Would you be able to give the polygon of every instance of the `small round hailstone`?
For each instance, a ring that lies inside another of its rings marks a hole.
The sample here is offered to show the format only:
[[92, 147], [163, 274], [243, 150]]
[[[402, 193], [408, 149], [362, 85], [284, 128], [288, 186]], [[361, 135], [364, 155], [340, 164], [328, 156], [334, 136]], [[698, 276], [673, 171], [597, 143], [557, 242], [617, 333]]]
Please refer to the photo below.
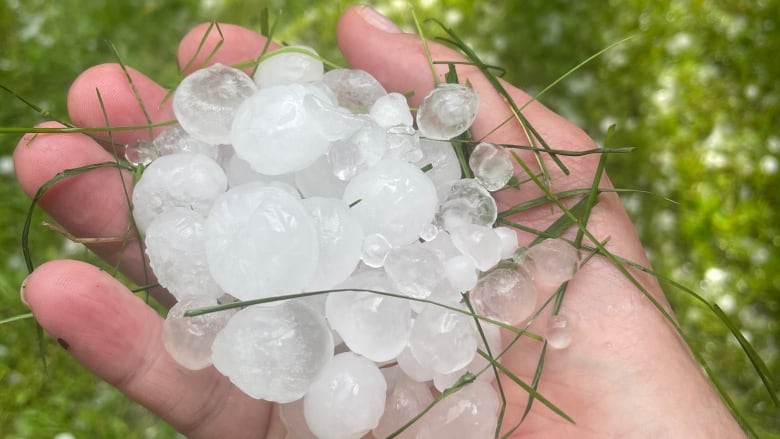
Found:
[[377, 425], [384, 410], [387, 384], [384, 377], [376, 365], [372, 362], [351, 352], [346, 352], [334, 356], [319, 373], [304, 397], [304, 414], [310, 430], [320, 439], [358, 439]]
[[485, 226], [492, 226], [496, 220], [498, 211], [496, 201], [482, 185], [474, 179], [463, 179], [455, 182], [451, 187], [449, 193], [439, 207], [436, 217], [437, 222], [444, 230], [451, 231], [464, 224], [475, 224]]
[[384, 272], [380, 270], [365, 270], [354, 275], [338, 286], [339, 289], [352, 288], [356, 290], [333, 292], [329, 294], [326, 303], [326, 315], [331, 327], [339, 334], [351, 351], [377, 362], [392, 360], [403, 350], [408, 341], [411, 328], [411, 314], [409, 301], [362, 290], [370, 290], [384, 292], [392, 292], [393, 288]]
[[[459, 370], [449, 374], [441, 374], [435, 373], [433, 377], [434, 387], [441, 392], [451, 387], [467, 372], [477, 375], [476, 380], [491, 383], [495, 378], [495, 374], [490, 366], [490, 362], [480, 354], [476, 354], [471, 362], [465, 367]], [[481, 321], [481, 327], [490, 350], [486, 348], [482, 337], [479, 338], [479, 349], [488, 354], [488, 351], [494, 358], [500, 355], [503, 348], [501, 337], [501, 327]]]
[[509, 181], [513, 175], [513, 166], [508, 156], [502, 147], [498, 145], [490, 143], [482, 142], [475, 147], [469, 158], [469, 166], [472, 170], [476, 179], [489, 191], [496, 191], [503, 188]]
[[357, 69], [333, 69], [324, 74], [322, 81], [336, 96], [339, 105], [348, 109], [354, 112], [363, 114], [367, 113], [376, 101], [387, 93], [383, 86], [372, 75], [365, 71]]
[[145, 245], [150, 265], [160, 285], [166, 288], [178, 301], [188, 296], [207, 296], [215, 300], [224, 294], [209, 272], [204, 242], [205, 230], [205, 218], [198, 213], [183, 207], [171, 208], [154, 218], [147, 228], [145, 239]]
[[420, 104], [417, 114], [417, 124], [422, 136], [432, 139], [441, 140], [449, 140], [465, 132], [475, 120], [479, 103], [479, 97], [476, 91], [470, 87], [458, 84], [441, 84], [429, 93]]
[[562, 313], [553, 316], [548, 320], [546, 328], [546, 338], [549, 346], [554, 349], [565, 349], [570, 345], [573, 338], [574, 328], [576, 321], [575, 319], [567, 314]]
[[432, 221], [438, 201], [435, 188], [430, 179], [418, 168], [408, 163], [395, 159], [383, 159], [379, 163], [354, 177], [348, 184], [342, 197], [344, 201], [350, 204], [359, 200], [351, 209], [361, 222], [367, 235], [378, 233], [385, 237], [393, 247], [407, 244], [417, 240], [422, 229]]
[[163, 324], [162, 335], [163, 343], [166, 350], [177, 363], [190, 370], [200, 370], [212, 364], [211, 355], [211, 346], [218, 333], [226, 324], [235, 311], [230, 310], [207, 313], [192, 317], [185, 317], [184, 313], [190, 310], [218, 305], [217, 300], [211, 297], [201, 296], [188, 296], [174, 305], [169, 311]]
[[556, 286], [571, 279], [576, 271], [579, 260], [579, 252], [572, 245], [561, 239], [547, 239], [527, 250], [526, 257], [531, 260], [530, 270], [531, 268], [534, 279], [542, 284], [550, 286]]
[[316, 81], [321, 78], [324, 73], [324, 66], [317, 53], [313, 48], [301, 45], [291, 45], [270, 54], [266, 59], [259, 63], [253, 77], [256, 84], [261, 88], [278, 85]]
[[240, 70], [217, 63], [209, 67], [194, 72], [183, 79], [175, 91], [173, 99], [173, 110], [181, 127], [194, 137], [204, 142], [212, 144], [231, 144], [231, 125], [239, 105], [247, 98], [254, 94], [257, 89], [256, 85], [248, 75]]
[[399, 125], [411, 127], [414, 121], [405, 96], [399, 93], [393, 92], [377, 99], [371, 108], [369, 114], [378, 124], [384, 128], [388, 128]]
[[235, 314], [216, 338], [212, 346], [212, 358], [214, 366], [242, 391], [253, 398], [282, 403], [286, 403], [301, 398], [310, 386], [319, 372], [333, 356], [334, 345], [330, 329], [322, 316], [309, 306], [293, 301], [286, 301], [282, 303], [248, 307]]
[[452, 242], [461, 253], [471, 258], [480, 271], [485, 272], [495, 266], [500, 260], [501, 244], [500, 239], [496, 233], [492, 228], [475, 224], [464, 224], [451, 231]]
[[420, 245], [413, 244], [390, 250], [384, 265], [384, 269], [396, 288], [402, 293], [412, 297], [424, 299], [431, 295], [444, 276], [444, 265], [433, 251]]
[[206, 217], [214, 200], [227, 189], [227, 178], [219, 164], [203, 155], [190, 153], [178, 153], [160, 157], [152, 162], [146, 169], [134, 187], [132, 196], [133, 206], [133, 214], [137, 228], [143, 234], [154, 217], [173, 207], [185, 207]]
[[243, 102], [236, 112], [231, 131], [231, 140], [237, 155], [249, 163], [254, 170], [262, 174], [275, 175], [290, 173], [306, 168], [327, 152], [331, 142], [318, 130], [310, 128], [313, 123], [312, 116], [304, 106], [304, 97], [313, 96], [326, 102], [330, 99], [317, 87], [298, 84], [290, 84], [263, 88]]
[[488, 439], [494, 437], [498, 418], [499, 398], [491, 384], [477, 381], [467, 385], [457, 392], [445, 398], [420, 419], [421, 426], [418, 428], [426, 428], [435, 433], [435, 437], [454, 439]]
[[366, 236], [363, 241], [361, 259], [365, 265], [374, 268], [378, 268], [383, 266], [386, 260], [388, 254], [392, 248], [389, 242], [380, 234], [375, 233]]
[[214, 278], [225, 292], [241, 300], [248, 300], [302, 291], [309, 283], [317, 268], [319, 240], [314, 222], [300, 200], [282, 189], [262, 183], [250, 183], [232, 188], [217, 199], [206, 221], [206, 246], [209, 268]]
[[354, 270], [360, 260], [362, 251], [363, 235], [362, 227], [346, 204], [340, 199], [314, 197], [303, 200], [303, 204], [312, 217], [317, 228], [319, 239], [319, 263], [316, 271], [307, 288], [311, 291], [328, 289], [347, 279]]
[[478, 337], [472, 316], [457, 312], [429, 303], [415, 318], [409, 340], [409, 348], [414, 356], [421, 364], [430, 366], [433, 371], [444, 374], [453, 372], [469, 364], [475, 356], [478, 343]]
[[470, 293], [470, 298], [476, 313], [513, 325], [519, 324], [530, 316], [536, 308], [537, 296], [537, 291], [533, 281], [523, 269], [518, 269], [499, 268], [487, 274], [478, 281], [477, 285]]

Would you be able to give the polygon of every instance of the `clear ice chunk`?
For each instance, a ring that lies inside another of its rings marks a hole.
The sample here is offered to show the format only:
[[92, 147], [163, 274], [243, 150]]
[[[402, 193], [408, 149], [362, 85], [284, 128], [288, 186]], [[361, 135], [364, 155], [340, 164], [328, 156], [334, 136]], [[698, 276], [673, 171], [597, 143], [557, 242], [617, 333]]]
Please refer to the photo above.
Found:
[[516, 230], [508, 227], [501, 226], [494, 229], [501, 242], [501, 249], [500, 256], [502, 260], [512, 258], [518, 248], [518, 242]]
[[[467, 372], [477, 375], [476, 380], [491, 383], [495, 378], [495, 373], [490, 367], [490, 362], [480, 354], [476, 354], [471, 362], [465, 367], [449, 374], [441, 374], [435, 373], [433, 377], [434, 388], [442, 392], [451, 387]], [[498, 326], [481, 321], [481, 327], [490, 348], [490, 350], [486, 349], [483, 339], [479, 337], [479, 348], [488, 355], [488, 351], [495, 359], [501, 352], [503, 347], [502, 345], [500, 329]]]
[[392, 92], [384, 96], [379, 97], [372, 106], [369, 112], [371, 118], [384, 128], [389, 128], [395, 126], [404, 126], [411, 127], [413, 123], [413, 118], [405, 96], [399, 93]]
[[218, 305], [217, 300], [211, 297], [201, 296], [188, 296], [171, 307], [163, 323], [162, 336], [164, 346], [166, 350], [177, 363], [190, 370], [199, 370], [207, 367], [212, 364], [212, 355], [211, 346], [218, 333], [222, 330], [235, 311], [229, 310], [203, 314], [192, 317], [184, 317], [186, 311]]
[[498, 145], [490, 143], [482, 142], [477, 145], [472, 152], [469, 158], [469, 166], [473, 172], [476, 179], [489, 191], [496, 191], [503, 188], [510, 180], [513, 175], [513, 166], [508, 156], [502, 147]]
[[330, 99], [322, 90], [310, 85], [292, 84], [274, 86], [260, 89], [242, 103], [236, 112], [231, 131], [231, 140], [237, 155], [249, 163], [254, 170], [262, 174], [271, 175], [287, 174], [306, 168], [327, 152], [331, 142], [318, 129], [310, 129], [313, 123], [313, 115], [304, 107], [304, 100], [308, 95], [326, 102]]
[[379, 362], [391, 360], [397, 357], [407, 344], [411, 327], [411, 315], [409, 301], [361, 290], [370, 290], [384, 292], [394, 292], [391, 283], [382, 270], [365, 270], [354, 275], [338, 286], [339, 289], [348, 288], [356, 288], [352, 291], [342, 291], [329, 293], [326, 303], [326, 313], [328, 321], [333, 329], [337, 331], [351, 351], [364, 356], [373, 361]]
[[144, 140], [138, 140], [133, 144], [126, 145], [124, 155], [127, 161], [134, 165], [149, 165], [154, 160], [160, 156], [159, 152], [152, 141]]
[[419, 363], [429, 366], [435, 372], [446, 374], [456, 371], [470, 363], [476, 353], [478, 338], [473, 319], [470, 315], [460, 313], [428, 303], [420, 314], [415, 317], [409, 341], [409, 349]]
[[301, 303], [287, 301], [283, 303], [248, 307], [235, 314], [216, 338], [212, 346], [212, 359], [215, 367], [245, 393], [253, 398], [282, 403], [290, 402], [302, 397], [310, 387], [318, 374], [333, 356], [334, 345], [331, 333], [325, 320], [313, 309]]
[[463, 292], [471, 290], [477, 283], [478, 279], [477, 268], [472, 258], [464, 255], [460, 255], [450, 258], [445, 265], [445, 275], [450, 284], [459, 291]]
[[319, 241], [319, 263], [317, 269], [306, 290], [312, 291], [328, 289], [346, 280], [355, 269], [360, 260], [362, 251], [363, 235], [362, 227], [346, 204], [340, 199], [314, 197], [303, 200], [303, 204], [311, 216], [318, 231]]
[[384, 377], [376, 365], [367, 359], [350, 352], [335, 355], [320, 372], [304, 397], [304, 415], [310, 430], [320, 439], [358, 439], [377, 426], [384, 410], [387, 386]]
[[359, 117], [362, 122], [362, 126], [348, 138], [338, 141], [334, 141], [329, 150], [327, 156], [334, 174], [338, 179], [346, 181], [351, 179], [358, 173], [374, 165], [381, 160], [385, 152], [386, 146], [386, 130], [370, 118], [363, 116]]
[[453, 184], [447, 197], [441, 204], [436, 216], [436, 220], [439, 226], [446, 230], [451, 232], [456, 228], [465, 224], [474, 224], [484, 226], [492, 226], [497, 217], [497, 205], [490, 193], [478, 182], [474, 179], [462, 179]]
[[205, 219], [202, 215], [187, 208], [178, 207], [170, 209], [154, 218], [147, 228], [145, 239], [145, 245], [150, 265], [160, 285], [164, 286], [179, 302], [188, 296], [207, 296], [215, 300], [224, 294], [209, 272], [204, 242], [205, 230]]
[[441, 84], [430, 92], [422, 101], [417, 111], [417, 124], [422, 136], [430, 139], [441, 140], [449, 140], [465, 132], [475, 120], [479, 104], [479, 97], [475, 89], [459, 84]]
[[266, 59], [259, 63], [253, 77], [255, 83], [261, 88], [277, 85], [282, 85], [315, 81], [321, 79], [324, 73], [324, 65], [313, 48], [302, 45], [291, 45], [270, 53]]
[[[427, 384], [411, 379], [398, 369], [394, 385], [388, 389], [384, 412], [378, 424], [373, 430], [374, 436], [378, 438], [386, 438], [420, 413], [432, 402], [434, 398]], [[402, 439], [417, 439], [419, 434], [425, 434], [418, 431], [421, 424], [414, 423], [396, 437]]]
[[213, 277], [225, 292], [241, 300], [248, 300], [302, 291], [308, 285], [318, 266], [318, 244], [319, 240], [314, 222], [300, 200], [282, 189], [260, 183], [250, 183], [232, 188], [217, 199], [206, 221], [206, 245], [209, 267]]
[[347, 204], [360, 201], [351, 208], [360, 220], [367, 235], [378, 233], [385, 237], [393, 247], [404, 245], [417, 240], [422, 229], [432, 221], [438, 201], [435, 188], [432, 182], [421, 170], [410, 164], [396, 159], [384, 159], [372, 167], [354, 177], [348, 184], [342, 197]]
[[406, 126], [395, 126], [387, 129], [386, 137], [387, 141], [387, 146], [385, 156], [402, 160], [407, 162], [412, 163], [422, 160], [423, 156], [423, 152], [420, 146], [420, 140], [418, 132], [414, 128]]
[[348, 109], [355, 113], [366, 114], [380, 97], [385, 96], [387, 93], [383, 86], [369, 73], [365, 71], [357, 69], [334, 69], [329, 71], [323, 76], [322, 81], [336, 96], [339, 105]]
[[547, 323], [546, 332], [546, 338], [549, 346], [554, 349], [565, 349], [570, 345], [573, 338], [573, 331], [576, 321], [568, 315], [562, 313], [557, 315], [551, 316]]
[[517, 325], [530, 317], [536, 308], [538, 294], [533, 281], [524, 269], [499, 268], [485, 275], [478, 281], [477, 285], [471, 292], [469, 297], [476, 313], [513, 325]]
[[492, 228], [475, 224], [465, 224], [458, 227], [450, 233], [455, 247], [473, 260], [475, 265], [480, 271], [485, 272], [495, 266], [500, 260], [501, 244], [500, 239], [496, 233]]
[[213, 160], [218, 161], [222, 147], [221, 145], [216, 145], [204, 142], [192, 136], [179, 125], [175, 125], [163, 131], [154, 138], [153, 143], [160, 156], [184, 152], [195, 153], [205, 155]]
[[409, 377], [413, 380], [419, 382], [426, 382], [433, 379], [434, 373], [433, 369], [428, 365], [420, 363], [411, 352], [410, 348], [408, 346], [397, 356], [396, 360], [400, 369]]
[[396, 288], [402, 293], [412, 297], [424, 299], [431, 295], [444, 276], [444, 266], [435, 253], [431, 250], [421, 245], [412, 244], [393, 249], [388, 254], [384, 265], [384, 269]]
[[143, 234], [154, 217], [173, 207], [185, 207], [206, 217], [214, 200], [227, 189], [227, 179], [221, 167], [214, 161], [200, 154], [179, 153], [160, 157], [148, 166], [135, 186], [132, 193], [133, 213], [137, 227]]
[[579, 252], [572, 245], [561, 239], [545, 239], [544, 241], [528, 249], [526, 256], [530, 261], [529, 268], [535, 280], [544, 285], [555, 286], [569, 280], [573, 277], [579, 262]]
[[361, 259], [365, 265], [374, 268], [378, 268], [383, 266], [386, 260], [386, 258], [392, 247], [388, 241], [380, 234], [375, 233], [366, 236], [364, 239], [362, 249]]
[[209, 144], [231, 144], [231, 125], [237, 110], [243, 101], [254, 94], [257, 89], [256, 85], [248, 75], [240, 70], [217, 63], [209, 67], [194, 72], [183, 79], [176, 89], [173, 99], [173, 111], [181, 127], [194, 137]]
[[498, 410], [500, 402], [497, 393], [491, 384], [477, 381], [465, 386], [459, 391], [445, 398], [428, 413], [420, 419], [421, 428], [435, 432], [434, 437], [452, 439], [489, 439], [495, 437], [496, 426], [498, 421]]

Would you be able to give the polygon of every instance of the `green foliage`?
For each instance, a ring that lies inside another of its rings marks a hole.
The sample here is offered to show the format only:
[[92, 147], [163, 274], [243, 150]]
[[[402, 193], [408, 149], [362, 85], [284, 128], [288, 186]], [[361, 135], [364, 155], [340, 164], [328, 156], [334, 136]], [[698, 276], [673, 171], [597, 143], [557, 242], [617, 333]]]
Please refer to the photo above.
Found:
[[[779, 0], [666, 0], [650, 3], [637, 0], [584, 1], [534, 0], [499, 2], [457, 0], [415, 1], [418, 17], [436, 17], [455, 29], [484, 60], [507, 68], [506, 78], [534, 93], [600, 49], [631, 34], [636, 37], [582, 68], [545, 95], [543, 102], [576, 122], [600, 142], [611, 124], [617, 125], [612, 145], [638, 147], [632, 154], [610, 155], [607, 168], [616, 186], [646, 190], [679, 203], [632, 193], [624, 197], [657, 270], [699, 291], [727, 311], [764, 358], [774, 376], [780, 376], [780, 295], [780, 220], [777, 213], [780, 158], [780, 90], [775, 86], [780, 75]], [[126, 63], [171, 86], [178, 78], [174, 58], [179, 38], [195, 23], [214, 19], [242, 24], [260, 31], [262, 8], [269, 7], [271, 21], [278, 20], [277, 39], [286, 43], [311, 45], [325, 58], [341, 63], [335, 42], [334, 24], [349, 1], [319, 2], [268, 0], [177, 1], [137, 0], [123, 2], [93, 1], [0, 0], [0, 82], [61, 118], [66, 118], [65, 91], [76, 76], [88, 66], [115, 60], [106, 39], [113, 41]], [[0, 326], [0, 437], [51, 437], [64, 430], [81, 437], [176, 437], [171, 429], [90, 376], [47, 338], [48, 375], [37, 356], [35, 326], [29, 319]], [[669, 295], [682, 323], [744, 411], [768, 437], [780, 429], [779, 408], [771, 406], [761, 383], [725, 327], [712, 315], [679, 293]], [[0, 319], [27, 312], [15, 292], [25, 274], [18, 242], [28, 202], [14, 181], [8, 158], [18, 138], [0, 134], [0, 226], [0, 257], [6, 282], [0, 286]], [[65, 245], [56, 235], [35, 226], [34, 252], [43, 260], [84, 252], [79, 246]], [[44, 119], [8, 95], [1, 95], [0, 126], [28, 126]], [[376, 1], [374, 5], [412, 31], [414, 26], [404, 2]], [[440, 34], [435, 26], [427, 26], [426, 32]]]

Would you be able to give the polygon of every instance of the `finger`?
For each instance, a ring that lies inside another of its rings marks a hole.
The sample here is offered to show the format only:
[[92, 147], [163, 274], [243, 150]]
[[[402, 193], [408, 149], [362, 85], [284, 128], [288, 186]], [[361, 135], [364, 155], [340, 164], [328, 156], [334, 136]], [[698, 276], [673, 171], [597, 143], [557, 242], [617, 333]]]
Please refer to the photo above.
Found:
[[198, 438], [229, 437], [233, 438], [262, 437], [266, 430], [270, 412], [268, 403], [250, 398], [231, 385], [229, 381], [212, 367], [199, 371], [191, 371], [181, 367], [164, 350], [161, 337], [162, 319], [140, 299], [132, 294], [120, 283], [105, 272], [85, 263], [63, 260], [46, 263], [33, 272], [23, 286], [23, 297], [38, 321], [74, 358], [95, 374], [159, 415], [188, 437]]
[[[225, 65], [230, 65], [255, 60], [261, 53], [266, 43], [266, 38], [255, 32], [239, 26], [221, 23], [217, 24], [204, 23], [195, 27], [185, 35], [179, 46], [178, 55], [179, 68], [186, 74], [204, 66], [216, 63], [221, 63]], [[278, 44], [270, 43], [269, 50], [278, 48]], [[247, 71], [252, 71], [251, 67]]]

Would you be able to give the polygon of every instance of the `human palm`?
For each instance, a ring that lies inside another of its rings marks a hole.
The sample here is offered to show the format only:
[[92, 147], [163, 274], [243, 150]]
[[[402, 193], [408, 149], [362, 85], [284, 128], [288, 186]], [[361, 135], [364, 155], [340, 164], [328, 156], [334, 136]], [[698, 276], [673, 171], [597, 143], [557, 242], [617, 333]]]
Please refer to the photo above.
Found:
[[[577, 321], [573, 341], [566, 350], [548, 350], [538, 390], [577, 422], [573, 425], [538, 402], [513, 437], [738, 437], [743, 435], [702, 374], [680, 337], [641, 291], [603, 257], [590, 258], [570, 283], [561, 309]], [[63, 260], [43, 264], [24, 282], [23, 295], [41, 325], [90, 370], [157, 414], [189, 437], [284, 437], [269, 404], [246, 396], [213, 368], [192, 372], [177, 365], [162, 348], [160, 316], [115, 279], [91, 265]], [[126, 171], [119, 180], [116, 168], [100, 168], [56, 184], [39, 203], [76, 237], [130, 237], [129, 241], [93, 243], [91, 249], [141, 284], [147, 279], [148, 267], [132, 236], [125, 188], [132, 180]], [[414, 107], [434, 84], [419, 37], [396, 32], [369, 8], [357, 6], [346, 11], [338, 26], [338, 41], [350, 66], [367, 70], [380, 80], [388, 91], [413, 92], [410, 102]], [[67, 96], [71, 118], [80, 127], [145, 125], [147, 119], [123, 71], [116, 65], [101, 65], [82, 73]], [[59, 171], [112, 160], [111, 151], [85, 135], [55, 133], [23, 138], [13, 155], [20, 184], [30, 196]], [[459, 67], [460, 82], [470, 82], [480, 94], [480, 111], [472, 130], [474, 137], [505, 144], [529, 144], [524, 129], [515, 121], [504, 123], [512, 111], [477, 68]], [[608, 240], [607, 248], [618, 256], [647, 266], [646, 256], [616, 194], [602, 193], [586, 227], [598, 241]], [[585, 150], [595, 146], [586, 134], [537, 102], [531, 102], [522, 112], [550, 146], [560, 150]], [[224, 44], [210, 61], [228, 64], [255, 58], [266, 40], [250, 30], [222, 24]], [[572, 173], [565, 175], [543, 154], [552, 178], [550, 184], [554, 192], [591, 186], [596, 171], [598, 156], [560, 157]], [[169, 103], [161, 105], [167, 90], [130, 68], [132, 81], [153, 123], [173, 118]], [[501, 361], [526, 383], [532, 381], [542, 343], [524, 338]], [[180, 65], [200, 65], [220, 37], [211, 31], [203, 49], [196, 51], [208, 26], [202, 24], [184, 37], [178, 56]], [[515, 215], [511, 220], [542, 231], [562, 214], [549, 206]], [[508, 400], [507, 429], [521, 417], [529, 396], [516, 385], [504, 379]], [[497, 197], [500, 206], [505, 208], [543, 194], [528, 183], [522, 189], [502, 192]], [[118, 145], [149, 137], [148, 129], [112, 132], [110, 140]], [[666, 307], [662, 292], [653, 278], [640, 272], [631, 272], [650, 294]], [[461, 59], [455, 52], [435, 44], [430, 47], [434, 59], [449, 61]], [[505, 83], [515, 102], [522, 106], [531, 99], [524, 92]], [[549, 312], [544, 312], [531, 329], [542, 333]], [[171, 297], [159, 289], [153, 292], [164, 305], [171, 305]], [[536, 163], [531, 153], [519, 153], [530, 166]], [[533, 235], [519, 233], [520, 243], [529, 243]], [[96, 90], [105, 104], [104, 115]], [[611, 185], [605, 176], [600, 187]]]

